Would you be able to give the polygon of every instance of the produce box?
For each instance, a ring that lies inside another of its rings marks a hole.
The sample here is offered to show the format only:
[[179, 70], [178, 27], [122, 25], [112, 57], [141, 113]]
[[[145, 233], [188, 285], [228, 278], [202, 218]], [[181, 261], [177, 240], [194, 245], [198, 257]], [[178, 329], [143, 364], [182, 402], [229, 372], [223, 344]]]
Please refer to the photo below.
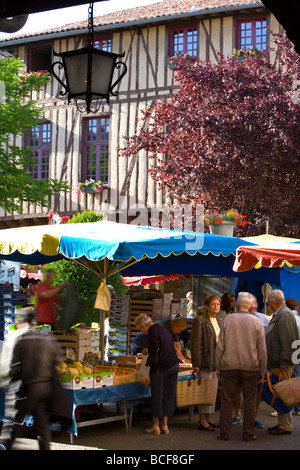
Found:
[[94, 388], [98, 388], [106, 386], [113, 386], [114, 384], [114, 372], [104, 371], [94, 374], [93, 375], [93, 383]]
[[115, 367], [111, 366], [97, 365], [94, 368], [94, 388], [97, 388], [105, 386], [113, 386], [114, 384], [114, 379]]
[[93, 388], [94, 386], [93, 373], [93, 369], [82, 363], [78, 361], [67, 363], [63, 362], [58, 365], [56, 369], [60, 377], [60, 379], [63, 384], [64, 388], [72, 389], [76, 389]]
[[63, 385], [64, 388], [69, 389], [75, 390], [76, 389], [87, 389], [94, 388], [94, 382], [93, 375], [87, 375], [83, 374], [79, 375], [64, 375], [64, 373], [61, 377], [61, 381]]

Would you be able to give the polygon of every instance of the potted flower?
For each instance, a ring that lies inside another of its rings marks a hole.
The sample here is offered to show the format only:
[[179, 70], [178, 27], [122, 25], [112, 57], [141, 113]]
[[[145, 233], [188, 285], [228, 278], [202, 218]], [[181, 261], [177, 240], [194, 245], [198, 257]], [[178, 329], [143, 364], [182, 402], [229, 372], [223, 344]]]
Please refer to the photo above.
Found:
[[77, 183], [76, 189], [76, 193], [90, 193], [101, 192], [104, 188], [102, 183], [101, 180], [97, 181], [93, 180], [94, 179], [90, 179], [83, 182]]
[[246, 216], [241, 214], [235, 209], [230, 209], [230, 210], [222, 212], [215, 210], [210, 211], [206, 213], [204, 217], [204, 221], [205, 225], [209, 226], [211, 233], [224, 235], [231, 236], [233, 235], [233, 231], [236, 225], [242, 228], [248, 223], [246, 220]]

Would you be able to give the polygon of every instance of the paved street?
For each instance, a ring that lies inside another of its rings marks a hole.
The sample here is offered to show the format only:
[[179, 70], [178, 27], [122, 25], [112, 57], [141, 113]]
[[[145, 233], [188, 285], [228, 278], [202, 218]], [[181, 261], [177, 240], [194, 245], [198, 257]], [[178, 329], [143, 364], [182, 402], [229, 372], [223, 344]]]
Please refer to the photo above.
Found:
[[[124, 423], [118, 421], [80, 429], [78, 437], [74, 438], [73, 444], [71, 444], [69, 435], [63, 436], [53, 435], [52, 450], [97, 450], [114, 451], [111, 455], [118, 455], [118, 451], [132, 450], [141, 451], [146, 450], [155, 453], [161, 451], [170, 451], [175, 454], [179, 451], [189, 451], [192, 455], [193, 451], [210, 450], [300, 450], [300, 416], [294, 416], [294, 430], [292, 434], [285, 436], [270, 436], [266, 429], [277, 424], [277, 419], [270, 416], [272, 409], [262, 401], [257, 419], [265, 425], [265, 429], [256, 429], [257, 440], [253, 442], [243, 442], [242, 437], [242, 424], [232, 426], [232, 437], [230, 441], [226, 442], [217, 439], [218, 431], [214, 432], [199, 431], [196, 427], [197, 417], [196, 408], [192, 420], [189, 420], [188, 412], [184, 410], [177, 410], [169, 422], [170, 434], [166, 435], [155, 436], [146, 434], [145, 429], [151, 425], [151, 416], [148, 409], [143, 414], [139, 410], [134, 413], [131, 432], [126, 435]], [[38, 449], [36, 440], [27, 438], [18, 440], [15, 444], [15, 450], [29, 450]], [[219, 414], [218, 409], [214, 416], [217, 422]]]

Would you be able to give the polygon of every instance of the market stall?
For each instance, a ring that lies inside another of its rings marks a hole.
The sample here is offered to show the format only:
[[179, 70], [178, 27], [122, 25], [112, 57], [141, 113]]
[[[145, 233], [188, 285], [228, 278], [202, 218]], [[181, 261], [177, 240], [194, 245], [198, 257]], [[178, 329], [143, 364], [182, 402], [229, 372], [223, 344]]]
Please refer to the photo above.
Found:
[[275, 287], [284, 291], [285, 298], [292, 297], [298, 297], [299, 293], [300, 257], [300, 240], [294, 238], [273, 236], [273, 235], [266, 234], [255, 237], [248, 237], [243, 240], [255, 243], [255, 245], [249, 246], [242, 245], [237, 248], [235, 261], [233, 267], [233, 271], [241, 275], [240, 279], [246, 278], [248, 273], [253, 273], [259, 280], [260, 276], [259, 273], [264, 270], [270, 273], [275, 273], [278, 277], [277, 282], [271, 282], [266, 278], [265, 282], [268, 282]]
[[[102, 294], [107, 294], [106, 278], [116, 272], [120, 272], [125, 276], [139, 276], [164, 275], [168, 273], [187, 274], [211, 274], [223, 276], [233, 276], [262, 281], [280, 285], [281, 279], [280, 268], [271, 270], [263, 267], [259, 270], [252, 270], [245, 273], [234, 272], [233, 267], [238, 246], [255, 246], [255, 243], [237, 238], [192, 232], [185, 232], [119, 224], [103, 221], [93, 223], [38, 226], [4, 230], [0, 230], [0, 258], [36, 265], [44, 264], [61, 259], [67, 259], [83, 265], [97, 274], [101, 280], [95, 307], [100, 310], [107, 310], [115, 320], [114, 324], [127, 320], [127, 326], [132, 320], [131, 315], [150, 306], [152, 313], [164, 308], [165, 298], [162, 304], [153, 300], [145, 299], [149, 304], [140, 302], [144, 299], [116, 299], [109, 291], [109, 305], [105, 309], [102, 301]], [[96, 400], [107, 399], [102, 397], [102, 389], [131, 383], [140, 387], [136, 375], [126, 369], [123, 377], [125, 381], [131, 375], [130, 381], [116, 384], [113, 379], [118, 376], [116, 367], [112, 374], [103, 373], [99, 380], [100, 371], [96, 368], [104, 365], [104, 350], [99, 351], [96, 361], [87, 354], [94, 353], [92, 344], [79, 345], [77, 334], [88, 331], [77, 331], [71, 341], [76, 343], [74, 354], [70, 345], [66, 346], [66, 365], [69, 370], [61, 374], [61, 378], [72, 394], [75, 405], [88, 403], [91, 397], [100, 396]], [[93, 370], [88, 373], [69, 369], [76, 369], [73, 362], [81, 362], [86, 367]], [[122, 342], [123, 330], [113, 331], [118, 335], [112, 341]], [[104, 336], [104, 324], [100, 323], [100, 334]], [[86, 349], [87, 356], [80, 351], [80, 347]], [[120, 415], [126, 421], [126, 413]], [[113, 381], [107, 384], [110, 375]], [[101, 345], [105, 345], [102, 337]], [[169, 302], [169, 316], [171, 302]]]
[[238, 272], [244, 272], [253, 269], [260, 269], [261, 267], [270, 268], [275, 268], [282, 267], [289, 271], [298, 272], [300, 267], [300, 242], [296, 243], [290, 244], [283, 244], [277, 247], [275, 246], [253, 247], [246, 247], [242, 246], [237, 249], [237, 257], [233, 269]]

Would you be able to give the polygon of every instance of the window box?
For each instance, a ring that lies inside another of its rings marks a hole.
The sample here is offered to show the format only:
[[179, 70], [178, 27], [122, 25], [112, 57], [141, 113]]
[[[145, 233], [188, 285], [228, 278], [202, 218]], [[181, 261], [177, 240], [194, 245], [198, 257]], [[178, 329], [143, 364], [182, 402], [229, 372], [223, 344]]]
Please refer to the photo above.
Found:
[[197, 60], [197, 57], [195, 56], [190, 56], [189, 54], [185, 54], [177, 53], [175, 55], [167, 57], [168, 65], [169, 68], [171, 68], [175, 69], [176, 67], [176, 60], [181, 57], [185, 59], [188, 64]]
[[83, 183], [81, 182], [78, 183], [76, 189], [76, 193], [98, 193], [102, 192], [104, 188], [102, 183], [101, 181], [97, 181], [97, 182], [91, 179]]

